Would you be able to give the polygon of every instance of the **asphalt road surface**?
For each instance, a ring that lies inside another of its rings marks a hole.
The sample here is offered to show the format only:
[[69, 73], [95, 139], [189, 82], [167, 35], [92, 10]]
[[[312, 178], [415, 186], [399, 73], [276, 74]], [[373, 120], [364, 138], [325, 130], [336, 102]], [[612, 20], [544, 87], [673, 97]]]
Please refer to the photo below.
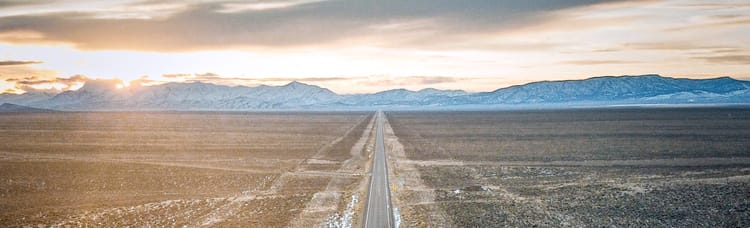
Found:
[[377, 113], [376, 132], [376, 140], [374, 156], [366, 209], [365, 220], [365, 227], [370, 228], [395, 227], [392, 210], [388, 180], [386, 158], [386, 154], [384, 149], [383, 128], [383, 120], [384, 116], [381, 111]]

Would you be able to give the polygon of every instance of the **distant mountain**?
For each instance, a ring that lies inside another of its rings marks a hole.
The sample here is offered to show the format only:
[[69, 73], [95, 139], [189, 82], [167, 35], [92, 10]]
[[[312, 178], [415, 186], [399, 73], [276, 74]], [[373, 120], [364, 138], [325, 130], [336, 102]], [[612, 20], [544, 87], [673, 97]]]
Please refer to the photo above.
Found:
[[56, 109], [79, 110], [88, 110], [105, 109], [117, 106], [119, 101], [125, 100], [128, 94], [118, 90], [116, 86], [117, 81], [109, 80], [92, 80], [85, 83], [85, 85], [79, 89], [74, 91], [66, 91], [56, 95], [48, 100], [41, 100], [41, 101], [26, 103], [39, 107], [43, 107]]
[[535, 82], [523, 85], [507, 87], [486, 93], [480, 93], [472, 96], [470, 103], [483, 104], [535, 104], [574, 103], [579, 102], [609, 104], [647, 103], [750, 103], [748, 93], [750, 89], [750, 82], [737, 80], [727, 77], [708, 79], [681, 79], [651, 75], [643, 75], [641, 76], [614, 76], [596, 77], [583, 80], [549, 81]]
[[8, 103], [4, 103], [0, 105], [0, 113], [6, 113], [10, 112], [14, 113], [23, 112], [54, 112], [54, 110], [44, 109], [35, 108], [26, 106], [19, 105]]
[[451, 101], [451, 98], [468, 95], [470, 93], [460, 90], [440, 90], [429, 88], [417, 91], [412, 91], [404, 89], [397, 89], [384, 91], [372, 94], [353, 95], [341, 100], [338, 104], [348, 106], [441, 106], [448, 105], [451, 103], [444, 103], [447, 101]]
[[23, 94], [0, 94], [0, 103], [4, 102], [7, 103], [18, 104], [25, 105], [38, 102], [43, 102], [57, 95], [53, 93], [35, 92], [28, 92]]
[[371, 94], [339, 95], [325, 88], [298, 82], [294, 82], [281, 86], [228, 86], [205, 83], [169, 83], [151, 86], [132, 85], [121, 89], [116, 88], [116, 80], [89, 80], [81, 89], [55, 94], [44, 93], [0, 94], [0, 102], [12, 103], [20, 105], [63, 110], [307, 110], [311, 109], [322, 110], [373, 109], [377, 108], [390, 109], [450, 108], [471, 107], [477, 108], [544, 106], [553, 106], [653, 104], [750, 104], [750, 82], [725, 77], [710, 79], [685, 79], [665, 77], [657, 75], [613, 76], [596, 77], [582, 80], [544, 81], [502, 88], [491, 92], [471, 93], [459, 90], [448, 90], [426, 89], [415, 91], [400, 89], [389, 90]]
[[30, 103], [40, 106], [68, 110], [240, 110], [304, 108], [337, 100], [340, 96], [327, 89], [312, 85], [295, 82], [282, 86], [260, 86], [256, 87], [236, 86], [235, 87], [198, 82], [192, 83], [169, 83], [152, 86], [141, 86], [135, 85], [117, 90], [115, 81], [107, 80], [93, 80], [88, 82], [80, 90], [63, 92], [45, 101]]

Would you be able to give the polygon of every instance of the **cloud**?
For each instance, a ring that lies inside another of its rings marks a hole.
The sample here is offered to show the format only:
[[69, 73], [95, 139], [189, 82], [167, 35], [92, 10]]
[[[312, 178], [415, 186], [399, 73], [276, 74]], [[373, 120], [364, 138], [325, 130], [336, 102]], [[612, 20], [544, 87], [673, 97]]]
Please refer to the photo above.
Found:
[[66, 78], [60, 78], [60, 77], [52, 79], [40, 79], [36, 77], [30, 77], [15, 79], [6, 79], [6, 81], [11, 81], [17, 84], [26, 85], [35, 85], [49, 83], [61, 83], [66, 84], [77, 83], [81, 83], [90, 80], [88, 77], [81, 75], [76, 75]]
[[17, 94], [20, 92], [14, 89], [10, 88], [8, 89], [6, 89], [2, 92], [4, 93], [0, 93], [1, 94]]
[[278, 9], [288, 8], [297, 6], [307, 4], [324, 1], [325, 0], [297, 0], [295, 1], [289, 0], [285, 1], [270, 1], [244, 2], [240, 3], [238, 2], [226, 3], [222, 5], [223, 9], [218, 10], [218, 12], [227, 13], [234, 13], [246, 11], [256, 11]]
[[618, 64], [630, 64], [641, 63], [637, 61], [612, 60], [572, 60], [570, 61], [566, 61], [560, 62], [564, 64], [579, 65], [599, 65]]
[[272, 84], [284, 84], [293, 81], [297, 81], [310, 83], [355, 80], [357, 77], [307, 77], [303, 78], [285, 77], [273, 77], [255, 78], [233, 77], [227, 77], [219, 75], [215, 73], [207, 72], [208, 73], [188, 74], [181, 73], [179, 74], [166, 74], [161, 76], [168, 81], [197, 82], [234, 85], [249, 85]]
[[452, 83], [473, 81], [474, 80], [482, 81], [487, 79], [482, 78], [466, 77], [436, 76], [369, 76], [365, 77], [361, 76], [351, 77], [307, 77], [303, 78], [287, 77], [244, 78], [240, 77], [227, 77], [212, 73], [203, 73], [199, 74], [169, 74], [161, 76], [169, 81], [184, 82], [198, 82], [229, 85], [257, 86], [260, 85], [282, 85], [294, 81], [317, 85], [345, 93], [354, 93], [363, 92], [361, 88], [367, 88], [369, 92], [373, 92], [396, 88], [421, 89], [440, 85], [444, 88], [449, 88]]
[[398, 87], [403, 86], [419, 86], [432, 85], [446, 83], [451, 83], [460, 81], [465, 80], [471, 80], [471, 78], [463, 78], [440, 76], [406, 76], [402, 77], [373, 77], [362, 80], [359, 84], [370, 86], [394, 86]]
[[81, 75], [76, 75], [66, 78], [58, 77], [56, 72], [52, 70], [42, 69], [31, 67], [29, 65], [43, 63], [39, 61], [28, 61], [9, 60], [5, 61], [0, 61], [0, 88], [6, 91], [14, 91], [11, 93], [36, 92], [59, 92], [67, 90], [76, 89], [89, 79]]
[[625, 43], [620, 46], [621, 50], [633, 49], [640, 50], [653, 50], [672, 51], [676, 50], [680, 51], [689, 50], [721, 50], [735, 48], [735, 47], [723, 45], [710, 45], [684, 41], [678, 41], [670, 40], [672, 41], [654, 42], [641, 42]]
[[718, 56], [700, 57], [695, 57], [695, 59], [698, 59], [713, 63], [722, 64], [727, 64], [746, 65], [750, 65], [750, 55], [726, 55], [722, 56]]
[[44, 62], [38, 61], [23, 61], [11, 60], [7, 60], [5, 61], [0, 61], [0, 66], [8, 66], [23, 65], [36, 64], [40, 64]]
[[[454, 34], [461, 36], [474, 33], [483, 34], [516, 28], [534, 21], [553, 11], [610, 1], [598, 0], [551, 1], [487, 1], [417, 0], [413, 1], [387, 0], [383, 1], [274, 1], [275, 7], [267, 7], [263, 10], [241, 10], [243, 5], [246, 9], [250, 3], [209, 2], [180, 5], [152, 6], [146, 9], [170, 9], [170, 15], [159, 17], [147, 14], [143, 17], [127, 17], [129, 11], [133, 13], [159, 11], [125, 7], [115, 14], [127, 16], [101, 17], [109, 12], [77, 11], [37, 14], [28, 14], [4, 17], [0, 21], [0, 40], [6, 42], [17, 43], [29, 40], [17, 39], [7, 34], [34, 34], [37, 42], [61, 42], [71, 44], [80, 49], [103, 49], [163, 51], [185, 51], [217, 48], [268, 47], [295, 47], [331, 43], [343, 40], [376, 39], [387, 37], [399, 39], [401, 34], [413, 35], [423, 40], [450, 38]], [[414, 27], [384, 30], [382, 25], [392, 25], [411, 21], [429, 21]]]
[[0, 1], [0, 9], [11, 7], [24, 6], [31, 6], [35, 5], [46, 4], [54, 2], [54, 0], [4, 0]]
[[679, 4], [675, 7], [682, 8], [688, 8], [706, 10], [720, 10], [729, 8], [736, 9], [750, 9], [750, 3], [738, 2], [705, 2], [699, 3], [692, 2], [688, 3]]
[[42, 69], [31, 67], [27, 64], [18, 64], [14, 65], [10, 65], [0, 66], [0, 80], [16, 78], [34, 77], [41, 78], [53, 78], [57, 76], [56, 72], [52, 70]]
[[750, 25], [750, 17], [745, 16], [733, 15], [716, 15], [710, 18], [709, 16], [710, 20], [705, 21], [688, 25], [677, 26], [665, 29], [665, 31], [672, 32], [690, 30], [696, 30], [715, 29], [735, 26], [740, 27]]
[[76, 19], [140, 19], [144, 20], [155, 19], [164, 19], [178, 12], [185, 10], [190, 4], [184, 0], [184, 2], [171, 0], [131, 0], [109, 1], [75, 1], [45, 0], [35, 1], [22, 1], [22, 4], [11, 3], [4, 7], [0, 1], [0, 17], [30, 15], [73, 14], [77, 15]]
[[166, 74], [162, 75], [163, 78], [172, 79], [180, 79], [194, 76], [191, 74], [187, 74], [181, 73], [179, 74]]
[[59, 77], [50, 79], [44, 79], [37, 77], [32, 76], [28, 77], [20, 78], [13, 78], [5, 79], [5, 81], [14, 84], [14, 91], [37, 92], [60, 92], [68, 90], [76, 89], [83, 85], [85, 82], [91, 80], [87, 77], [82, 75], [75, 75], [70, 77], [66, 78]]
[[293, 81], [297, 81], [309, 83], [332, 82], [354, 82], [359, 84], [381, 86], [388, 85], [392, 86], [409, 85], [427, 85], [445, 83], [449, 83], [468, 79], [444, 76], [401, 76], [397, 77], [385, 76], [357, 77], [308, 77], [302, 78], [280, 77], [257, 78], [223, 77], [213, 73], [205, 73], [192, 75], [182, 78], [188, 82], [207, 82], [214, 83], [229, 82], [242, 83], [259, 84], [269, 83], [273, 84], [286, 83]]

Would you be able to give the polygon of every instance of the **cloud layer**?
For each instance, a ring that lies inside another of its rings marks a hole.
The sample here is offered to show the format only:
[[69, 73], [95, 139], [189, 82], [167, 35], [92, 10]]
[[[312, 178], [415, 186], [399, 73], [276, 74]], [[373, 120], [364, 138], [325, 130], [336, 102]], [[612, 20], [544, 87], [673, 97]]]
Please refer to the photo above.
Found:
[[[83, 49], [170, 51], [184, 51], [220, 48], [261, 47], [296, 47], [329, 43], [343, 40], [352, 41], [377, 39], [384, 43], [397, 42], [406, 42], [410, 39], [424, 40], [429, 36], [436, 41], [453, 38], [452, 34], [463, 36], [511, 29], [544, 19], [546, 12], [610, 1], [604, 0], [544, 1], [540, 0], [524, 1], [478, 1], [422, 0], [410, 1], [387, 0], [383, 1], [277, 1], [248, 3], [220, 2], [183, 3], [151, 1], [131, 3], [119, 6], [109, 6], [121, 10], [83, 10], [30, 12], [14, 16], [12, 7], [5, 10], [8, 15], [0, 20], [0, 32], [5, 33], [0, 39], [6, 42], [26, 43], [31, 42], [68, 43]], [[394, 40], [395, 36], [403, 36], [408, 40]], [[438, 38], [433, 34], [442, 34]], [[26, 35], [26, 39], [18, 38]]]
[[636, 75], [654, 73], [682, 77], [702, 78], [727, 75], [742, 78], [750, 78], [750, 4], [740, 0], [713, 1], [693, 0], [532, 0], [526, 1], [504, 0], [487, 1], [413, 0], [352, 1], [344, 0], [261, 0], [255, 1], [199, 0], [175, 1], [169, 0], [63, 1], [54, 0], [0, 1], [0, 57], [7, 60], [0, 61], [0, 91], [64, 90], [77, 88], [86, 79], [74, 78], [83, 74], [90, 78], [114, 78], [146, 84], [175, 81], [206, 82], [234, 85], [282, 84], [294, 80], [321, 85], [343, 93], [369, 92], [402, 87], [412, 89], [431, 87], [485, 91], [505, 86], [540, 80], [577, 79], [600, 75]]
[[0, 61], [0, 67], [5, 66], [25, 65], [32, 64], [39, 64], [43, 62], [39, 61], [24, 61], [10, 60], [6, 60], [4, 61]]

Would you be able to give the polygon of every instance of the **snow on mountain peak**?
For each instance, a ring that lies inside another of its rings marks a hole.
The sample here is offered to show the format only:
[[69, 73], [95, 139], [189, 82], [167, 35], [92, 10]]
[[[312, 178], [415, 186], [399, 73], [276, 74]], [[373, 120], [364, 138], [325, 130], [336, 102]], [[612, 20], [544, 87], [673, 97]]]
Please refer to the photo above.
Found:
[[356, 109], [378, 107], [426, 107], [466, 105], [517, 105], [572, 104], [577, 103], [609, 105], [613, 104], [646, 103], [682, 103], [686, 102], [727, 103], [750, 103], [750, 82], [724, 77], [709, 79], [689, 79], [665, 77], [658, 75], [645, 75], [641, 76], [611, 76], [595, 77], [582, 80], [547, 81], [536, 82], [499, 89], [492, 92], [470, 93], [460, 90], [442, 90], [431, 88], [414, 91], [403, 89], [394, 89], [371, 94], [339, 95], [325, 88], [296, 81], [280, 86], [259, 86], [255, 87], [218, 85], [204, 82], [178, 83], [171, 83], [149, 86], [140, 86], [117, 89], [117, 85], [123, 82], [116, 80], [89, 80], [83, 87], [76, 91], [67, 91], [56, 95], [28, 93], [19, 95], [7, 94], [0, 95], [0, 101], [43, 108], [70, 110], [232, 110], [329, 108], [342, 109], [352, 108]]
[[110, 80], [106, 79], [97, 79], [93, 80], [90, 80], [84, 83], [84, 85], [79, 89], [76, 91], [88, 91], [94, 93], [108, 92], [117, 89], [117, 85], [122, 83], [122, 81], [114, 79]]

